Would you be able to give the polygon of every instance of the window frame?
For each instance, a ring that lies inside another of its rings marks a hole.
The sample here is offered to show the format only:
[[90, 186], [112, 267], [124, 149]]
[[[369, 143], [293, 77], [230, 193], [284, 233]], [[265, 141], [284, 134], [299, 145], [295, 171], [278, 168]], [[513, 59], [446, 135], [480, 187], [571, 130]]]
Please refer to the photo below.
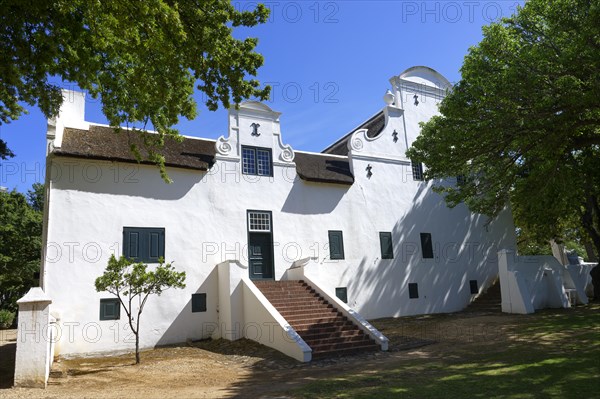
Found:
[[420, 162], [415, 162], [411, 160], [411, 165], [413, 181], [424, 181], [423, 174], [423, 164]]
[[[148, 227], [124, 226], [123, 231], [122, 254], [123, 256], [136, 262], [140, 262], [150, 264], [154, 264], [159, 263], [159, 259], [165, 257], [166, 229], [163, 227]], [[147, 246], [149, 251], [151, 251], [151, 235], [153, 232], [157, 232], [159, 236], [157, 246], [158, 252], [156, 257], [152, 257], [149, 253], [147, 257], [142, 255], [140, 252], [143, 245]], [[131, 237], [129, 234], [137, 231], [138, 235], [138, 243], [137, 241], [138, 252], [138, 256], [131, 256], [130, 249], [131, 251]], [[139, 235], [143, 232], [144, 236]]]
[[[99, 321], [113, 320], [120, 320], [120, 313], [121, 303], [118, 298], [101, 298], [100, 302]], [[105, 305], [109, 303], [113, 303], [116, 307], [116, 315], [112, 316], [106, 316]]]
[[336, 297], [343, 302], [347, 304], [348, 302], [347, 287], [336, 287], [335, 290]]
[[420, 235], [422, 258], [423, 259], [434, 259], [433, 242], [431, 233], [424, 233], [423, 231]]
[[[392, 234], [391, 232], [379, 232], [380, 245], [381, 259], [393, 259], [394, 257]], [[389, 252], [384, 252], [384, 238], [389, 240]]]
[[[339, 230], [328, 230], [328, 240], [329, 248], [330, 260], [343, 260], [345, 259], [345, 255], [343, 239], [343, 231]], [[338, 234], [339, 232], [340, 244], [340, 253], [338, 254], [334, 254], [333, 251], [333, 247], [331, 244], [332, 240], [332, 236], [334, 236]]]
[[418, 283], [408, 283], [408, 289], [409, 299], [418, 299], [419, 297], [418, 287]]
[[194, 313], [206, 312], [207, 310], [207, 294], [205, 293], [192, 293], [191, 298], [191, 312]]
[[[242, 174], [252, 176], [256, 176], [273, 177], [273, 164], [272, 149], [263, 147], [250, 146], [242, 145], [241, 148], [241, 155], [240, 153]], [[269, 168], [269, 174], [259, 173], [259, 151], [263, 151], [268, 154]], [[253, 152], [253, 167], [254, 173], [249, 173], [244, 170], [244, 150], [248, 150]]]

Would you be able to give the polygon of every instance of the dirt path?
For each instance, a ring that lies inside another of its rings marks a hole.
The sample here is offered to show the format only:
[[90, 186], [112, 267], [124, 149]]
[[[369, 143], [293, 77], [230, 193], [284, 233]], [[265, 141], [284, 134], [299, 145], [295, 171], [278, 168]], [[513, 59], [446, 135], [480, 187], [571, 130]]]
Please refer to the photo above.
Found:
[[473, 347], [499, 348], [516, 332], [526, 316], [499, 314], [458, 313], [449, 315], [437, 315], [377, 320], [373, 323], [391, 340], [390, 351], [358, 355], [303, 364], [294, 361], [270, 349], [245, 340], [233, 342], [221, 341], [200, 342], [189, 346], [168, 347], [143, 352], [141, 365], [135, 366], [131, 355], [114, 357], [62, 360], [54, 364], [52, 374], [47, 390], [25, 389], [0, 389], [0, 398], [36, 397], [59, 398], [82, 397], [106, 398], [127, 397], [149, 398], [166, 397], [197, 398], [230, 397], [269, 397], [288, 390], [317, 379], [342, 373], [389, 368], [409, 359], [446, 357]]

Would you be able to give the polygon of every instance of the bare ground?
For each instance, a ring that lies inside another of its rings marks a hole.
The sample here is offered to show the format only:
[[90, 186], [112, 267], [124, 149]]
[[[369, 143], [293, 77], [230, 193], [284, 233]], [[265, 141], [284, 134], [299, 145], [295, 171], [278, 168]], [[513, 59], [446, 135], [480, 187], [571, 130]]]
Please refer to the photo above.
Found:
[[0, 398], [59, 398], [84, 397], [105, 398], [128, 397], [148, 398], [167, 397], [203, 398], [226, 397], [284, 397], [281, 393], [318, 379], [356, 371], [385, 369], [414, 358], [436, 358], [453, 356], [463, 351], [488, 349], [497, 350], [510, 340], [517, 339], [519, 328], [528, 316], [493, 313], [464, 313], [460, 313], [374, 320], [373, 324], [390, 339], [390, 351], [363, 354], [302, 364], [290, 359], [275, 351], [246, 340], [233, 342], [222, 341], [203, 341], [181, 346], [165, 347], [143, 352], [141, 365], [135, 365], [132, 355], [96, 358], [82, 358], [55, 362], [47, 390], [9, 388], [12, 383], [10, 350], [14, 351], [14, 333], [0, 332], [0, 367]]

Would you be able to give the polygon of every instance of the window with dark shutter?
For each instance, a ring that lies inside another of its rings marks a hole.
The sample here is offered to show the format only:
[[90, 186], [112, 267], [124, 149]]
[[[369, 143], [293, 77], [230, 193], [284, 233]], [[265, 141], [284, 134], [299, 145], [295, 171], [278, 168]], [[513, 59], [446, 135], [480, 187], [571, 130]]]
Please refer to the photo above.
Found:
[[344, 255], [343, 236], [342, 231], [328, 231], [329, 241], [330, 259], [335, 260], [340, 260], [344, 259]]
[[349, 302], [348, 301], [347, 296], [347, 287], [337, 287], [335, 290], [337, 298], [338, 298], [345, 303]]
[[392, 236], [391, 232], [380, 232], [379, 235], [380, 239], [381, 259], [393, 259], [393, 249]]
[[100, 320], [120, 320], [120, 302], [118, 298], [111, 298], [107, 299], [100, 299]]
[[431, 235], [430, 233], [420, 233], [421, 244], [422, 254], [423, 259], [433, 258], [433, 247]]
[[206, 299], [206, 293], [195, 293], [193, 294], [192, 295], [192, 312], [206, 312], [207, 308]]
[[472, 294], [476, 294], [479, 292], [478, 288], [478, 284], [477, 280], [471, 280], [469, 281], [470, 287], [470, 293]]
[[165, 228], [123, 227], [123, 256], [137, 262], [154, 263], [158, 263], [159, 258], [164, 258], [165, 246]]
[[409, 294], [409, 298], [411, 299], [415, 299], [419, 298], [418, 291], [418, 284], [416, 283], [410, 283], [408, 284]]

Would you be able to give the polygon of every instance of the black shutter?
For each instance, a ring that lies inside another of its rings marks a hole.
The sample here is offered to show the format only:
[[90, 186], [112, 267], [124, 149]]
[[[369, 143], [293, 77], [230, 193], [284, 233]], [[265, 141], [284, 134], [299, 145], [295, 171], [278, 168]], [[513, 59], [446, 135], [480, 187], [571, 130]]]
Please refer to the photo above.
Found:
[[431, 234], [429, 233], [420, 233], [421, 245], [422, 251], [422, 255], [423, 259], [431, 258], [435, 257], [433, 255], [433, 248]]
[[118, 298], [112, 298], [108, 299], [100, 299], [100, 320], [120, 320], [120, 302]]
[[336, 296], [345, 303], [347, 303], [348, 302], [347, 297], [347, 287], [338, 287], [334, 290], [336, 291]]
[[410, 283], [408, 284], [409, 294], [409, 298], [411, 299], [415, 299], [419, 298], [418, 291], [418, 284], [416, 283]]
[[192, 294], [192, 312], [206, 312], [207, 308], [206, 299], [206, 293], [194, 293], [196, 294]]
[[380, 242], [381, 256], [382, 259], [393, 259], [393, 249], [392, 236], [391, 232], [380, 232], [379, 234], [380, 238]]
[[124, 256], [137, 262], [154, 263], [158, 263], [160, 258], [164, 258], [165, 244], [165, 228], [160, 228], [123, 227], [123, 254]]
[[342, 231], [329, 231], [328, 233], [329, 237], [329, 241], [330, 259], [335, 260], [340, 260], [344, 258], [343, 236]]
[[477, 280], [470, 280], [469, 282], [470, 286], [470, 290], [471, 294], [476, 294], [479, 292], [478, 288], [478, 284]]

